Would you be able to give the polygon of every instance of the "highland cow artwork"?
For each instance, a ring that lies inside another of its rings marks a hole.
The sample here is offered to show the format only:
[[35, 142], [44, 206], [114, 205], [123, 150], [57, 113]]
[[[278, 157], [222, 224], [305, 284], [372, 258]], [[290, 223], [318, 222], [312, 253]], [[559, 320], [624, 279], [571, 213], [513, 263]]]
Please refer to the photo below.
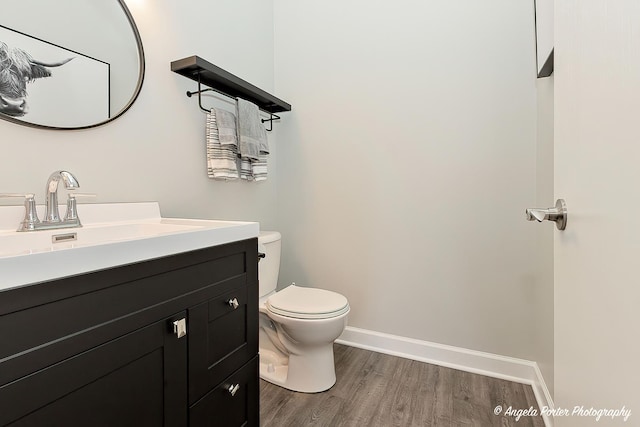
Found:
[[0, 113], [12, 117], [34, 124], [47, 126], [51, 123], [68, 124], [104, 121], [110, 117], [109, 96], [109, 64], [72, 50], [64, 48], [8, 28], [0, 26]]
[[24, 116], [28, 111], [28, 105], [26, 99], [27, 95], [26, 84], [32, 82], [37, 79], [51, 76], [51, 72], [49, 68], [61, 66], [72, 60], [73, 57], [65, 59], [55, 63], [47, 63], [36, 60], [27, 52], [19, 48], [11, 47], [0, 40], [0, 112], [12, 116]]

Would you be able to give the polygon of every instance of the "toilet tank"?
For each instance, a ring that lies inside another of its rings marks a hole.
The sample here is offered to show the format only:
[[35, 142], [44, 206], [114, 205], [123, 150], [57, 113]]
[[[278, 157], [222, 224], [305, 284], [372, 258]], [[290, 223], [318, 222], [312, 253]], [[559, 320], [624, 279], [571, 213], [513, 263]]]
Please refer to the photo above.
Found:
[[261, 298], [269, 293], [276, 290], [278, 279], [280, 265], [281, 247], [281, 233], [274, 231], [260, 231], [258, 238], [258, 252], [265, 253], [265, 258], [261, 259], [258, 265], [259, 293]]

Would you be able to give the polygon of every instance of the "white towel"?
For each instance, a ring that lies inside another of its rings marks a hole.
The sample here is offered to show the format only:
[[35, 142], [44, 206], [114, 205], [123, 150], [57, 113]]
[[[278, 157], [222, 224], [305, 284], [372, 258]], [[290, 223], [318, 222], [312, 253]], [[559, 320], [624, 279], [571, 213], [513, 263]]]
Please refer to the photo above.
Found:
[[240, 158], [240, 178], [251, 181], [262, 181], [267, 179], [267, 157], [269, 150], [267, 135], [266, 131], [260, 119], [258, 107], [254, 104], [238, 97], [237, 104], [238, 150]]
[[237, 146], [235, 117], [232, 113], [214, 108], [207, 115], [206, 134], [207, 169], [209, 178], [225, 180], [233, 180], [238, 178], [237, 159]]

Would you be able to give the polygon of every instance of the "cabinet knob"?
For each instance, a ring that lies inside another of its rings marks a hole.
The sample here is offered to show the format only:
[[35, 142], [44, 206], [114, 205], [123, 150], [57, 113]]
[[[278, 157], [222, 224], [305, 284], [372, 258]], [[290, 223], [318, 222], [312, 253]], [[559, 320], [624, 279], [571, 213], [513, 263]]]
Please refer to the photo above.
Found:
[[237, 299], [238, 298], [234, 298], [227, 301], [227, 304], [235, 310], [236, 309], [239, 307], [239, 303]]
[[232, 397], [239, 391], [240, 387], [239, 383], [234, 385], [229, 385], [227, 389], [227, 390]]

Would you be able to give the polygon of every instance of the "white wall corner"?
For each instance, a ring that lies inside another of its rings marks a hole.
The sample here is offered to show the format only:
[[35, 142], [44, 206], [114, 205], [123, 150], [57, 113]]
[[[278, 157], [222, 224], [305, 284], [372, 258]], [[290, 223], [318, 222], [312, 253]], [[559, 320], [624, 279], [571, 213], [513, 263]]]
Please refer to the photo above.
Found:
[[[537, 401], [540, 408], [553, 408], [553, 401], [537, 363], [532, 361], [483, 352], [425, 341], [348, 326], [336, 342], [345, 345], [418, 361], [515, 382], [531, 385]], [[553, 427], [553, 419], [543, 415], [546, 427]]]

